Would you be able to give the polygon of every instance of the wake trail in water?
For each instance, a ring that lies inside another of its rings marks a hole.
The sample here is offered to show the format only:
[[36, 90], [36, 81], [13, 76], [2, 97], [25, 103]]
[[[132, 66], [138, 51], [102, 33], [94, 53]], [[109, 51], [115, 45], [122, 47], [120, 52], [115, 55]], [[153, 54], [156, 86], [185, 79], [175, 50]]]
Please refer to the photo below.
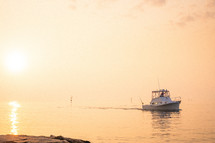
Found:
[[96, 107], [89, 106], [85, 107], [81, 107], [81, 108], [86, 109], [94, 109], [107, 110], [142, 110], [142, 108], [132, 107]]

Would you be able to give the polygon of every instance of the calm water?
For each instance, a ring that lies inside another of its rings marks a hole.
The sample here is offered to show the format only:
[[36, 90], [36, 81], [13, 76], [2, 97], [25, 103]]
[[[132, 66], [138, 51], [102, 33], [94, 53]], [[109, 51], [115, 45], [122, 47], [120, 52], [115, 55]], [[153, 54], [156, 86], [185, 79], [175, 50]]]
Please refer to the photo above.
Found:
[[212, 104], [210, 105], [190, 104], [193, 102], [183, 103], [183, 101], [181, 106], [182, 110], [178, 112], [157, 112], [143, 111], [137, 106], [102, 107], [86, 106], [78, 106], [68, 102], [62, 103], [11, 103], [9, 104], [4, 102], [0, 104], [0, 134], [17, 134], [40, 135], [62, 135], [68, 137], [85, 139], [90, 141], [93, 143], [131, 143], [154, 142], [215, 142], [215, 116]]

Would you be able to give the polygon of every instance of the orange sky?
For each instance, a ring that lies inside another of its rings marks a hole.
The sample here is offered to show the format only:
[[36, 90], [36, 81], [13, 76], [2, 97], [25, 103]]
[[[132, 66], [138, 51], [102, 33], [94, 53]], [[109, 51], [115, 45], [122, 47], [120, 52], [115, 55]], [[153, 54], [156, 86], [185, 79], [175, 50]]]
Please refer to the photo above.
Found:
[[[161, 88], [168, 88], [174, 96], [182, 96], [182, 100], [187, 101], [192, 100], [198, 102], [206, 101], [213, 102], [215, 98], [215, 0], [192, 0], [188, 1], [166, 0], [65, 0], [0, 0], [0, 96], [1, 100], [43, 101], [68, 100], [72, 96], [81, 102], [87, 102], [91, 104], [104, 103], [126, 104], [131, 98], [138, 99], [139, 96], [145, 101], [149, 101], [151, 97], [151, 91], [158, 88], [157, 79], [159, 78]], [[24, 54], [26, 57], [27, 66], [22, 72], [16, 73], [9, 72], [4, 62], [7, 55], [13, 51], [17, 51]]]

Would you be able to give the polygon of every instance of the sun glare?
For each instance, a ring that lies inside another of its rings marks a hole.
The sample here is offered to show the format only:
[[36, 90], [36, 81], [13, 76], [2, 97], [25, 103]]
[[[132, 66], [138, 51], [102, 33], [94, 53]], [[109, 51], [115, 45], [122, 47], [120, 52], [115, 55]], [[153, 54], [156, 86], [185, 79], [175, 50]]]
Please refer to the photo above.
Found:
[[5, 66], [7, 67], [9, 71], [14, 72], [20, 72], [24, 70], [26, 68], [27, 62], [26, 58], [24, 54], [19, 52], [12, 52], [8, 54], [5, 59]]
[[13, 101], [8, 104], [11, 106], [12, 106], [11, 115], [10, 113], [11, 128], [10, 134], [17, 135], [18, 133], [18, 128], [17, 124], [19, 123], [17, 120], [17, 110], [20, 106], [20, 104], [18, 102], [14, 101]]

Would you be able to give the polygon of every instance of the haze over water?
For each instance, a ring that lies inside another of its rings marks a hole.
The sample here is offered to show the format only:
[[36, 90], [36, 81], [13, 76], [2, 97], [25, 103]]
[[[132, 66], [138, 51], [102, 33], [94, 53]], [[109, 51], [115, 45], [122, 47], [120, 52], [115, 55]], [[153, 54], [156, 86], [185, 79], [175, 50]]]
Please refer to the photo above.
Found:
[[[152, 142], [160, 140], [163, 142], [175, 139], [183, 142], [198, 141], [212, 142], [214, 132], [215, 82], [215, 0], [191, 0], [187, 1], [169, 0], [57, 0], [0, 0], [0, 114], [0, 133], [43, 135], [58, 134], [70, 137], [84, 138], [96, 142]], [[151, 99], [151, 91], [160, 88], [169, 89], [172, 96], [180, 96], [182, 100], [181, 111], [170, 113], [147, 112], [140, 110], [140, 97], [146, 105]], [[69, 103], [73, 96], [73, 104]]]

